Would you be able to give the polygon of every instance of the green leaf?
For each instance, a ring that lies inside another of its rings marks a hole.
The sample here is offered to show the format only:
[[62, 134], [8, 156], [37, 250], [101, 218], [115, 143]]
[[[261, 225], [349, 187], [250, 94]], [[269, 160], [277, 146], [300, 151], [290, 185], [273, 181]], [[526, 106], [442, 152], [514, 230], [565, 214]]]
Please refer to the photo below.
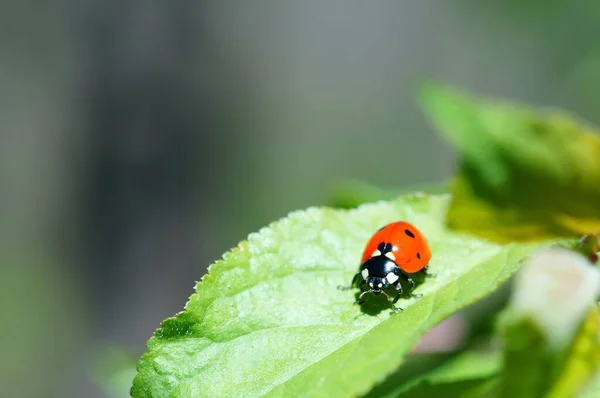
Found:
[[[531, 244], [511, 244], [503, 246], [447, 230], [443, 222], [449, 201], [449, 196], [408, 195], [390, 202], [364, 205], [352, 210], [317, 208], [296, 212], [251, 236], [209, 268], [183, 312], [165, 321], [148, 343], [148, 350], [141, 359], [131, 392], [134, 397], [311, 396], [351, 396], [363, 394], [402, 364], [407, 353], [427, 330], [457, 310], [489, 294], [505, 281], [518, 269], [521, 259], [538, 246]], [[353, 304], [357, 291], [339, 291], [336, 286], [348, 284], [357, 270], [364, 245], [374, 231], [386, 223], [400, 219], [408, 220], [418, 226], [428, 238], [433, 255], [429, 268], [435, 274], [415, 290], [424, 296], [418, 299], [401, 299], [398, 304], [406, 310], [393, 315], [387, 302], [373, 299], [363, 308]]]
[[599, 367], [600, 363], [600, 341], [599, 334], [600, 314], [597, 308], [593, 308], [589, 313], [572, 342], [564, 356], [560, 377], [556, 380], [552, 389], [548, 396], [551, 398], [558, 398], [568, 396], [573, 396], [582, 391], [588, 382], [592, 379]]
[[327, 196], [326, 202], [328, 206], [339, 208], [349, 209], [357, 207], [362, 204], [394, 199], [403, 194], [418, 192], [422, 192], [428, 194], [442, 194], [447, 193], [446, 187], [447, 183], [434, 183], [415, 185], [402, 188], [383, 188], [366, 182], [349, 180], [335, 184]]
[[370, 398], [428, 396], [437, 396], [435, 395], [425, 395], [433, 389], [438, 389], [445, 392], [444, 396], [459, 396], [457, 395], [449, 395], [449, 391], [458, 386], [469, 385], [473, 390], [478, 390], [500, 371], [502, 363], [501, 352], [479, 352], [475, 350], [443, 355], [416, 355], [409, 357], [404, 365], [386, 379], [386, 381], [373, 389], [363, 398]]
[[509, 326], [505, 326], [502, 336], [505, 341], [504, 346], [506, 357], [506, 364], [503, 376], [503, 382], [499, 389], [503, 392], [499, 396], [538, 397], [548, 391], [552, 384], [551, 376], [548, 375], [548, 369], [554, 358], [538, 325], [534, 324], [530, 319], [520, 319]]
[[131, 381], [136, 373], [135, 364], [136, 366], [136, 357], [132, 355], [122, 348], [114, 346], [105, 346], [100, 348], [94, 356], [93, 367], [91, 370], [91, 376], [98, 386], [103, 392], [105, 397], [110, 398], [115, 397], [123, 397], [131, 385]]
[[502, 363], [502, 359], [499, 352], [488, 352], [466, 351], [459, 354], [451, 360], [431, 372], [427, 379], [431, 383], [446, 383], [472, 379], [485, 378], [497, 374], [501, 368]]
[[506, 356], [506, 364], [500, 396], [536, 397], [543, 396], [551, 398], [572, 397], [583, 391], [587, 384], [597, 371], [600, 363], [599, 316], [597, 309], [592, 309], [570, 345], [563, 351], [557, 352], [552, 350], [539, 326], [530, 319], [522, 319], [506, 328], [504, 333]]
[[600, 137], [597, 131], [569, 114], [559, 111], [544, 111], [506, 102], [478, 99], [438, 84], [428, 84], [422, 92], [422, 103], [426, 112], [449, 141], [457, 148], [460, 158], [460, 172], [452, 187], [453, 198], [448, 215], [448, 223], [452, 228], [473, 233], [499, 241], [529, 240], [571, 236], [600, 232]]
[[593, 380], [587, 385], [582, 393], [579, 398], [597, 398], [600, 394], [600, 372], [597, 372], [594, 376]]
[[501, 322], [504, 345], [505, 366], [500, 387], [500, 396], [516, 396], [526, 398], [544, 397], [555, 398], [576, 396], [597, 371], [600, 363], [600, 317], [595, 302], [600, 290], [600, 272], [580, 254], [563, 248], [543, 249], [531, 256], [515, 278], [511, 303]]
[[471, 398], [492, 397], [497, 380], [491, 376], [486, 378], [481, 378], [436, 384], [424, 384], [415, 389], [396, 396], [398, 398], [430, 398], [434, 397], [455, 398]]

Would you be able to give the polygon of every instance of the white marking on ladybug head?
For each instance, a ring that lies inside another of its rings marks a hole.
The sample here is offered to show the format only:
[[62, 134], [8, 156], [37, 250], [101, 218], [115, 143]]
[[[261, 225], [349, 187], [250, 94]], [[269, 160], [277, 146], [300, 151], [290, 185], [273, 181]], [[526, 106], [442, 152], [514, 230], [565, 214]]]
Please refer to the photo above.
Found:
[[375, 250], [371, 255], [371, 257], [380, 256], [381, 254], [382, 253], [378, 250]]
[[396, 260], [396, 258], [393, 252], [390, 251], [385, 254], [386, 257], [391, 260], [394, 261]]
[[373, 282], [369, 282], [369, 285], [372, 289], [374, 287]]
[[391, 284], [395, 283], [399, 278], [399, 276], [391, 272], [386, 275], [386, 277], [387, 281]]
[[364, 280], [366, 280], [368, 278], [369, 274], [369, 272], [367, 268], [364, 268], [361, 272], [361, 274]]
[[382, 286], [382, 283], [380, 283], [376, 286], [379, 288], [383, 287]]

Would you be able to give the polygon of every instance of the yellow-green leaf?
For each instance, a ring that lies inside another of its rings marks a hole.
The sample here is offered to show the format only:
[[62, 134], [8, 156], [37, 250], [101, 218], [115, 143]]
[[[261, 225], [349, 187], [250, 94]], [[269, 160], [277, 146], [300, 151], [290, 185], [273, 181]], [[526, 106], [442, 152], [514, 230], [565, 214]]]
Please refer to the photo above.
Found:
[[560, 377], [559, 377], [548, 396], [550, 398], [559, 398], [573, 396], [581, 392], [586, 385], [595, 374], [599, 367], [600, 361], [600, 314], [597, 308], [593, 308], [588, 314], [569, 348]]
[[543, 110], [508, 102], [479, 99], [441, 85], [428, 84], [422, 92], [422, 103], [426, 112], [446, 138], [457, 148], [460, 160], [460, 171], [452, 187], [453, 198], [448, 215], [448, 222], [451, 227], [500, 241], [533, 240], [600, 232], [600, 136], [597, 130], [566, 112], [554, 110]]

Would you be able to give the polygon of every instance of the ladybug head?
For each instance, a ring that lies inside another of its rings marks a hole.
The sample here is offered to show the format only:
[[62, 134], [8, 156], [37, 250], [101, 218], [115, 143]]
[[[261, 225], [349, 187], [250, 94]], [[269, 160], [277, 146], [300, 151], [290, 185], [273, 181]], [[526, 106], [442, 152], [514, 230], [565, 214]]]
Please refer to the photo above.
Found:
[[366, 282], [368, 286], [370, 291], [376, 294], [380, 294], [381, 292], [389, 287], [389, 284], [386, 278], [382, 278], [373, 276], [369, 276], [366, 280]]

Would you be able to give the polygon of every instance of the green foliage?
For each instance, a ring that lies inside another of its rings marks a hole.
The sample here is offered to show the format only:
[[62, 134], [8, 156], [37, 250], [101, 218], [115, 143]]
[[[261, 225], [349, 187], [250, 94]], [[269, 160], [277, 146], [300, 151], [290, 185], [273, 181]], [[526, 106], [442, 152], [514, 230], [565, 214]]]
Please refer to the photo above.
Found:
[[[293, 214], [252, 235], [211, 267], [181, 314], [164, 322], [148, 345], [148, 351], [140, 361], [132, 392], [135, 397], [198, 396], [259, 396], [346, 396], [364, 393], [402, 363], [407, 353], [423, 333], [447, 316], [493, 291], [516, 271], [522, 258], [537, 246], [523, 244], [499, 245], [449, 231], [443, 225], [448, 196], [406, 196], [394, 201], [362, 206], [355, 210], [311, 209]], [[374, 300], [364, 310], [353, 304], [356, 292], [340, 292], [335, 286], [349, 283], [357, 268], [364, 243], [374, 231], [386, 223], [398, 219], [412, 220], [428, 236], [434, 255], [429, 267], [437, 275], [416, 288], [423, 298], [400, 300], [404, 312], [392, 315], [387, 303]]]
[[427, 384], [420, 386], [420, 388], [398, 395], [401, 398], [430, 398], [434, 397], [457, 398], [467, 398], [490, 397], [496, 382], [493, 378], [479, 378], [471, 380], [462, 380], [454, 382]]
[[328, 193], [326, 200], [327, 205], [338, 208], [343, 208], [347, 209], [354, 208], [362, 204], [386, 200], [392, 200], [403, 194], [418, 192], [429, 194], [442, 194], [446, 193], [446, 183], [435, 183], [423, 184], [402, 188], [382, 188], [369, 183], [358, 181], [345, 181], [335, 185]]
[[578, 253], [558, 248], [537, 252], [520, 271], [514, 287], [511, 305], [504, 315], [501, 331], [504, 343], [504, 366], [500, 388], [500, 396], [537, 397], [541, 396], [555, 398], [576, 396], [597, 371], [600, 363], [600, 313], [593, 303], [600, 293], [600, 272]]
[[581, 393], [579, 398], [595, 398], [599, 396], [600, 396], [600, 372], [597, 372], [595, 375], [593, 380], [586, 386], [587, 388]]
[[[595, 131], [563, 112], [543, 112], [499, 101], [479, 100], [440, 85], [427, 85], [421, 98], [428, 114], [459, 151], [460, 171], [451, 186], [452, 195], [442, 194], [442, 184], [410, 188], [429, 193], [398, 196], [405, 189], [389, 187], [384, 189], [357, 182], [344, 183], [331, 190], [328, 203], [336, 208], [312, 208], [294, 213], [252, 235], [211, 266], [181, 313], [164, 321], [148, 343], [148, 349], [139, 362], [131, 393], [135, 397], [311, 396], [416, 397], [563, 397], [583, 393], [585, 397], [597, 396], [600, 389], [600, 314], [594, 306], [599, 290], [598, 272], [593, 266], [600, 244], [595, 234], [600, 229], [600, 139]], [[373, 232], [389, 221], [404, 219], [413, 223], [424, 232], [434, 253], [429, 267], [435, 275], [416, 287], [422, 298], [399, 300], [404, 312], [393, 314], [386, 300], [374, 298], [362, 307], [353, 304], [359, 292], [338, 290], [337, 285], [348, 285], [356, 272], [363, 246]], [[486, 342], [486, 351], [476, 350], [467, 335], [453, 353], [424, 355], [409, 353], [432, 327], [451, 315], [462, 316], [475, 337]], [[501, 313], [499, 327], [481, 327], [493, 324], [511, 291], [509, 307]], [[563, 246], [529, 256], [538, 248], [557, 244]], [[499, 288], [515, 274], [512, 290]], [[591, 234], [586, 239], [574, 240], [582, 234]], [[490, 344], [500, 336], [501, 346]], [[520, 270], [524, 258], [528, 265]]]
[[558, 370], [559, 370], [549, 394], [550, 397], [557, 398], [568, 396], [572, 396], [582, 391], [588, 382], [595, 374], [598, 370], [600, 362], [599, 313], [597, 308], [593, 308], [589, 312], [581, 326], [579, 331], [560, 358]]
[[490, 388], [494, 377], [499, 373], [502, 364], [500, 353], [469, 350], [457, 354], [433, 355], [433, 357], [416, 355], [411, 358], [383, 383], [372, 390], [365, 398], [389, 397], [437, 396], [432, 394], [437, 390], [445, 396], [468, 396], [474, 392]]
[[539, 396], [544, 392], [548, 391], [552, 383], [552, 377], [547, 377], [550, 370], [543, 365], [552, 363], [552, 354], [539, 327], [529, 319], [524, 319], [506, 328], [504, 333], [505, 349], [507, 356], [504, 378], [504, 382], [502, 386], [502, 396], [532, 397]]
[[110, 398], [123, 397], [123, 391], [130, 387], [131, 381], [136, 373], [135, 365], [136, 361], [134, 357], [123, 349], [118, 347], [106, 346], [100, 349], [94, 356], [93, 366], [91, 376], [98, 386], [103, 392], [105, 397]]
[[443, 86], [430, 84], [422, 91], [422, 102], [428, 114], [448, 139], [460, 152], [460, 171], [452, 187], [453, 198], [447, 218], [451, 227], [504, 242], [570, 236], [600, 232], [600, 139], [597, 131], [564, 112], [544, 112], [500, 101], [480, 100]]

